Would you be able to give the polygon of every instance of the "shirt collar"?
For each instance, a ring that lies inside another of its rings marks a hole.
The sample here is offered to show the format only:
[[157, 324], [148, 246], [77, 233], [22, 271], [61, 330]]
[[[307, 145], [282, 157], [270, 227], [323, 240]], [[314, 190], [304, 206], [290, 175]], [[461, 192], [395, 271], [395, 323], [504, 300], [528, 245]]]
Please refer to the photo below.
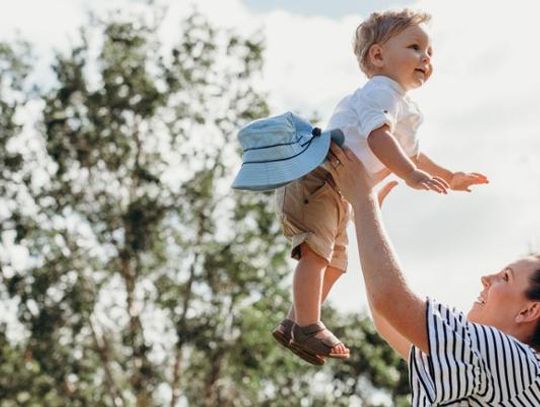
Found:
[[400, 94], [404, 96], [407, 94], [406, 90], [396, 81], [395, 81], [387, 76], [381, 75], [376, 75], [370, 78], [371, 82], [372, 81], [378, 82], [376, 83], [386, 84], [392, 88]]

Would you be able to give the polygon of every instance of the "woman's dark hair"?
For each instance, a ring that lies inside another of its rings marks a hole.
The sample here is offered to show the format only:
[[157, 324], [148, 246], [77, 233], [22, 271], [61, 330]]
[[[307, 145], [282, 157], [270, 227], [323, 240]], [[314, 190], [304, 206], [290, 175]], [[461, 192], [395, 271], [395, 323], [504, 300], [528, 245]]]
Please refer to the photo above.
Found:
[[[537, 255], [533, 255], [539, 262], [537, 269], [533, 273], [529, 280], [530, 284], [525, 293], [525, 296], [530, 300], [536, 300], [540, 301], [540, 254], [535, 254]], [[534, 331], [530, 341], [529, 345], [536, 349], [540, 349], [540, 320], [539, 320]]]

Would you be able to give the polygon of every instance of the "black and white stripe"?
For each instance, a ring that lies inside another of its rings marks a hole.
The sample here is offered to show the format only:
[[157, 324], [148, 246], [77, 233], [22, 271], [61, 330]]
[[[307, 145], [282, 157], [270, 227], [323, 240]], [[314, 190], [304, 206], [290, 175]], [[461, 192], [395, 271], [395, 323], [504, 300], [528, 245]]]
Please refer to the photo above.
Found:
[[431, 300], [427, 300], [426, 315], [430, 351], [428, 356], [413, 345], [409, 359], [409, 372], [413, 406], [483, 406], [536, 407], [540, 406], [540, 357], [532, 348], [492, 327], [468, 322], [464, 314], [448, 308]]

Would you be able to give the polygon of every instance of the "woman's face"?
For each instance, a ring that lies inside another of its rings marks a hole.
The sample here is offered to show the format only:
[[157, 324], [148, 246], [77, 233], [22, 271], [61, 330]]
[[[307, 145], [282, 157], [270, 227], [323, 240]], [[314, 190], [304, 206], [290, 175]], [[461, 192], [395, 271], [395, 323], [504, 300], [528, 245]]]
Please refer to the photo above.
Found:
[[516, 318], [520, 313], [524, 309], [533, 301], [527, 299], [525, 293], [530, 284], [530, 279], [535, 271], [540, 269], [540, 260], [536, 257], [527, 257], [510, 264], [497, 273], [481, 277], [483, 288], [468, 314], [467, 319], [472, 322], [493, 326], [505, 332], [513, 332], [516, 325]]

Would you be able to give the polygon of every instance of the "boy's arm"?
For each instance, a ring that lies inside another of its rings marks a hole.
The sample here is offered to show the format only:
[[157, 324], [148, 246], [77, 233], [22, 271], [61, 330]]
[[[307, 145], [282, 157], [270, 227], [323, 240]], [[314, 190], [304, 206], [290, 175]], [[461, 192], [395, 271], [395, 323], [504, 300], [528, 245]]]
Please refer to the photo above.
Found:
[[459, 191], [465, 191], [470, 192], [470, 186], [489, 183], [488, 178], [482, 174], [474, 172], [470, 173], [460, 172], [453, 172], [437, 164], [433, 161], [424, 153], [420, 152], [417, 157], [413, 160], [420, 169], [427, 172], [432, 175], [445, 180], [452, 190]]
[[449, 184], [451, 183], [454, 173], [451, 171], [439, 165], [433, 161], [424, 153], [420, 152], [414, 160], [419, 169], [423, 170], [434, 176], [437, 176], [443, 179]]
[[404, 152], [399, 144], [391, 133], [388, 126], [384, 125], [370, 133], [367, 139], [369, 146], [378, 159], [390, 170], [399, 177], [403, 179], [412, 172], [417, 169], [414, 163]]
[[433, 177], [425, 171], [417, 168], [415, 164], [405, 153], [390, 131], [389, 126], [385, 125], [369, 133], [367, 140], [370, 148], [378, 159], [391, 171], [406, 182], [407, 185], [415, 189], [428, 190], [432, 190], [436, 192], [445, 193], [448, 186], [445, 181], [437, 177]]

